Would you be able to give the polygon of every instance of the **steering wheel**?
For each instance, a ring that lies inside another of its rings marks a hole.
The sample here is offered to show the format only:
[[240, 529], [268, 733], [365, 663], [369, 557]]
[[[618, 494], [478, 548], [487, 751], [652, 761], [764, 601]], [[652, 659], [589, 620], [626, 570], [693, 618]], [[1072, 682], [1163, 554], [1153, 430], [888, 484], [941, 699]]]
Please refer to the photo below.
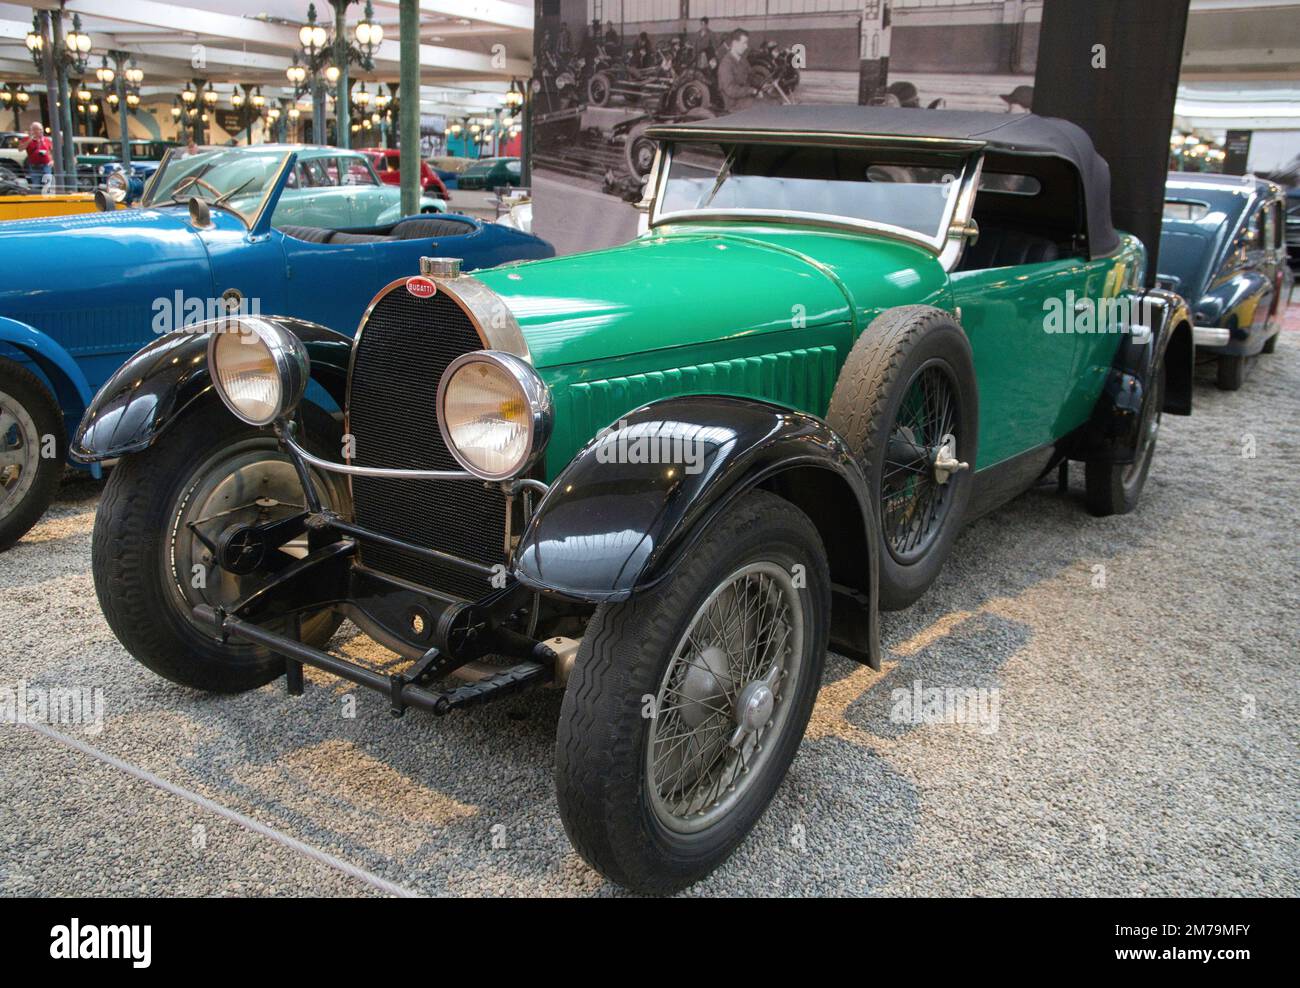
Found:
[[188, 188], [192, 185], [198, 184], [209, 191], [219, 198], [222, 196], [222, 192], [203, 179], [197, 176], [189, 176], [170, 194], [173, 199], [182, 194], [183, 190]]

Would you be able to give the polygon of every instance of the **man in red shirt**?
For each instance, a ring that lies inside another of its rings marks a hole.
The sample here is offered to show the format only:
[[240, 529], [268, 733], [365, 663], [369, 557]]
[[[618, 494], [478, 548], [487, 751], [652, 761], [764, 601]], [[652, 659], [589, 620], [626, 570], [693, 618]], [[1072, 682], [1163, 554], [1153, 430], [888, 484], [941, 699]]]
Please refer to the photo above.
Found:
[[30, 125], [29, 136], [22, 141], [21, 146], [26, 152], [28, 181], [33, 186], [44, 186], [52, 180], [52, 141], [45, 135], [42, 123], [34, 122]]

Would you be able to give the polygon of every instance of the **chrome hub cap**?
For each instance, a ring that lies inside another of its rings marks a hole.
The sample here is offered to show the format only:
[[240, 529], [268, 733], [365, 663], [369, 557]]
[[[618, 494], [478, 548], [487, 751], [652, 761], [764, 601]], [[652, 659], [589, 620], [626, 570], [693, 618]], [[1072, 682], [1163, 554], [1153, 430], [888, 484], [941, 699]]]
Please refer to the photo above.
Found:
[[[175, 605], [188, 621], [195, 605], [231, 606], [255, 590], [269, 576], [254, 566], [238, 565], [246, 557], [234, 543], [246, 527], [279, 520], [305, 510], [305, 498], [292, 463], [269, 441], [257, 438], [223, 450], [196, 470], [191, 483], [174, 507], [168, 540], [164, 545], [166, 571], [174, 574]], [[263, 548], [262, 553], [277, 552], [301, 559], [309, 551], [305, 533], [273, 550]], [[314, 476], [319, 491], [326, 497], [330, 487], [321, 477]]]
[[957, 390], [945, 365], [933, 361], [916, 372], [904, 394], [886, 445], [880, 484], [882, 530], [889, 553], [901, 564], [912, 564], [924, 556], [939, 536], [952, 501], [952, 476], [969, 468], [957, 458], [956, 429], [959, 419]]
[[740, 694], [735, 711], [737, 730], [733, 735], [730, 743], [733, 748], [740, 747], [749, 736], [754, 734], [767, 725], [772, 715], [775, 705], [775, 695], [766, 681], [755, 681], [746, 686]]
[[36, 478], [40, 455], [40, 444], [35, 424], [25, 408], [5, 392], [0, 392], [0, 517], [3, 517], [15, 509], [30, 489]]
[[804, 602], [789, 572], [772, 562], [758, 562], [744, 566], [721, 583], [695, 613], [666, 668], [650, 724], [646, 758], [647, 784], [651, 805], [658, 819], [671, 830], [686, 833], [701, 831], [721, 819], [757, 779], [790, 716], [789, 694], [796, 688], [803, 660]]

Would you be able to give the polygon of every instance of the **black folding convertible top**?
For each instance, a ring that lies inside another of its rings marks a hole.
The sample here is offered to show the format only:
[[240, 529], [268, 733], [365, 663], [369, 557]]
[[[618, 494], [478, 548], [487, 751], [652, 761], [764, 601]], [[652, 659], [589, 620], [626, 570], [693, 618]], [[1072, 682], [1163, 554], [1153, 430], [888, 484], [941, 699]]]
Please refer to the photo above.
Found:
[[1094, 256], [1108, 254], [1118, 246], [1118, 237], [1110, 222], [1110, 170], [1083, 129], [1066, 120], [1029, 114], [1005, 114], [971, 111], [860, 106], [799, 104], [759, 106], [723, 117], [659, 125], [649, 129], [646, 136], [652, 139], [698, 139], [718, 131], [737, 137], [736, 132], [764, 133], [775, 137], [807, 135], [811, 138], [858, 137], [889, 137], [948, 142], [954, 147], [979, 145], [1007, 154], [1052, 156], [1066, 161], [1080, 177], [1086, 210], [1090, 253]]

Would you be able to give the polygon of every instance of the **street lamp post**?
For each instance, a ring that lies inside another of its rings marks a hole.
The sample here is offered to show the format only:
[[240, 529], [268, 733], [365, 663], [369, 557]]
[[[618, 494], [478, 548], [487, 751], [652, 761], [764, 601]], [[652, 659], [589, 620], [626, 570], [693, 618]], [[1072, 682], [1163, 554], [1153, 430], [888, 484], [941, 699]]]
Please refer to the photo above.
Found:
[[50, 140], [52, 145], [53, 186], [56, 191], [66, 180], [68, 170], [67, 147], [64, 140], [62, 118], [58, 98], [57, 66], [60, 60], [56, 50], [53, 28], [53, 19], [48, 11], [40, 10], [33, 15], [33, 30], [26, 35], [26, 44], [34, 63], [42, 72], [46, 88], [46, 99]]
[[64, 161], [74, 185], [76, 181], [76, 157], [71, 96], [68, 83], [69, 69], [78, 75], [86, 70], [86, 57], [92, 49], [92, 41], [89, 35], [82, 31], [79, 13], [73, 13], [72, 30], [64, 34], [61, 10], [51, 11], [52, 37], [51, 56], [56, 59], [58, 99], [62, 115], [62, 129], [65, 152]]
[[26, 108], [30, 100], [30, 93], [20, 84], [6, 82], [4, 90], [0, 90], [0, 98], [6, 107], [11, 108], [14, 115], [14, 128], [17, 132], [22, 130], [20, 115], [21, 111]]
[[380, 118], [381, 145], [384, 149], [388, 149], [389, 122], [390, 116], [389, 108], [393, 98], [381, 91], [374, 96], [374, 103], [375, 109]]
[[100, 68], [96, 70], [96, 76], [106, 89], [115, 82], [115, 99], [110, 101], [119, 112], [121, 136], [121, 159], [123, 167], [129, 174], [131, 161], [129, 138], [128, 115], [138, 103], [138, 88], [143, 79], [143, 71], [136, 67], [128, 52], [117, 50], [108, 52], [117, 69], [109, 68], [105, 57]]
[[531, 187], [529, 136], [530, 138], [530, 115], [526, 99], [524, 86], [516, 79], [512, 78], [510, 86], [504, 97], [505, 105], [515, 123], [522, 131], [520, 155], [521, 169], [521, 185], [526, 188]]

